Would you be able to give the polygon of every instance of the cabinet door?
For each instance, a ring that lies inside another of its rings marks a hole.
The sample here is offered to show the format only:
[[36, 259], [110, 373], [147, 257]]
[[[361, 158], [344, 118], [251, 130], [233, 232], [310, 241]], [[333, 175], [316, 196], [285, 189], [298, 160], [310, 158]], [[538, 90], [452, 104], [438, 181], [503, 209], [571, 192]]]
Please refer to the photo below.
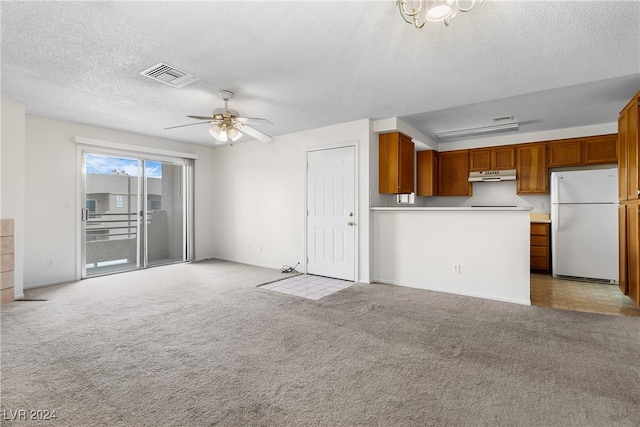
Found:
[[619, 116], [618, 125], [618, 181], [619, 201], [626, 201], [628, 196], [628, 114], [627, 110], [623, 110]]
[[546, 156], [546, 148], [545, 144], [529, 144], [522, 147], [518, 147], [516, 152], [517, 188], [517, 194], [546, 194], [548, 191], [548, 178]]
[[628, 275], [627, 266], [627, 221], [626, 214], [627, 206], [621, 204], [618, 208], [618, 229], [619, 237], [618, 235], [619, 253], [619, 287], [623, 294], [628, 295], [627, 273]]
[[583, 143], [584, 164], [596, 164], [617, 163], [617, 134], [612, 134], [610, 135], [606, 135], [586, 138]]
[[437, 188], [438, 152], [431, 150], [417, 151], [417, 189], [416, 196], [437, 196]]
[[474, 149], [469, 151], [469, 161], [470, 171], [486, 171], [492, 169], [492, 150], [488, 149]]
[[628, 109], [627, 128], [628, 153], [627, 162], [627, 171], [628, 175], [627, 188], [627, 200], [637, 200], [640, 181], [639, 176], [640, 170], [638, 166], [639, 156], [639, 138], [638, 127], [639, 125], [638, 106], [637, 102]]
[[516, 167], [515, 153], [515, 149], [512, 147], [506, 147], [502, 148], [496, 148], [492, 150], [492, 169], [498, 170], [513, 169]]
[[409, 137], [401, 134], [400, 143], [400, 153], [399, 176], [398, 194], [408, 194], [414, 192], [415, 170], [415, 153], [414, 144]]
[[570, 166], [579, 165], [583, 163], [582, 152], [582, 141], [578, 139], [564, 142], [553, 142], [548, 144], [549, 158], [548, 167]]
[[397, 133], [379, 134], [379, 193], [386, 194], [411, 193], [414, 189], [414, 145], [410, 138], [405, 135]]
[[640, 228], [640, 206], [636, 204], [631, 205], [627, 205], [627, 212], [626, 210], [627, 220], [627, 283], [628, 295], [637, 306], [640, 306], [640, 264], [639, 260], [640, 252], [640, 240], [639, 236]]
[[548, 273], [550, 265], [549, 252], [549, 232], [550, 228], [548, 223], [531, 223], [530, 228], [530, 269], [536, 271]]
[[469, 150], [460, 150], [456, 151], [444, 152], [438, 154], [438, 196], [468, 196], [472, 195], [472, 188], [468, 181], [469, 171]]

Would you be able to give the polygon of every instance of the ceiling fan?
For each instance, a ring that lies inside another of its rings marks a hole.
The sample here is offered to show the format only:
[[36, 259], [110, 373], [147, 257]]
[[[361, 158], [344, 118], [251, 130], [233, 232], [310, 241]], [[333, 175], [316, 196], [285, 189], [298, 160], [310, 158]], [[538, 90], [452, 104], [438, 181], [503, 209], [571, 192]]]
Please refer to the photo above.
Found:
[[174, 126], [165, 128], [165, 130], [188, 126], [213, 123], [213, 127], [209, 129], [209, 133], [216, 139], [216, 144], [223, 144], [236, 141], [242, 137], [244, 133], [254, 138], [263, 142], [270, 143], [274, 142], [274, 138], [264, 133], [253, 128], [249, 125], [269, 124], [274, 125], [269, 120], [260, 118], [246, 118], [240, 117], [238, 112], [227, 107], [228, 101], [234, 97], [234, 93], [227, 90], [221, 90], [218, 95], [225, 101], [225, 107], [213, 110], [212, 116], [186, 116], [195, 119], [202, 120], [203, 122]]

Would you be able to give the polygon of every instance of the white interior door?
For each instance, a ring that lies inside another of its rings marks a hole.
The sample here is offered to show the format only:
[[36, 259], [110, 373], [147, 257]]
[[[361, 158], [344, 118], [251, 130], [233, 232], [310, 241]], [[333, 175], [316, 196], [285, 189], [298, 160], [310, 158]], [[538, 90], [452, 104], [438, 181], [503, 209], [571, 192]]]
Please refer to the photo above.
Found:
[[355, 146], [308, 152], [307, 163], [307, 273], [312, 274], [355, 281], [355, 228], [356, 224], [355, 209]]

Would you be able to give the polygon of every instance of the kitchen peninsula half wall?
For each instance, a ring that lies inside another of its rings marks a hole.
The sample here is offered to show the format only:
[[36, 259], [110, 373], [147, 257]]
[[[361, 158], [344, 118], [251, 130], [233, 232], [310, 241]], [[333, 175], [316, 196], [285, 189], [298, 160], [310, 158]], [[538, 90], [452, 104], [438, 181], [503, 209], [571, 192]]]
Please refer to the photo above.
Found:
[[373, 281], [380, 283], [398, 285], [521, 304], [530, 305], [530, 207], [372, 207], [373, 227]]

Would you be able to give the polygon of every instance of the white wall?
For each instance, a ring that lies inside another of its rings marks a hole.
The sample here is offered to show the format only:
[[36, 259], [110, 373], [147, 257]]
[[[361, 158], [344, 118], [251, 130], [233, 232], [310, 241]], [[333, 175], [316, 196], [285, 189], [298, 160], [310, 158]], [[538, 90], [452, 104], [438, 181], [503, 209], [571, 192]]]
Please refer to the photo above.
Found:
[[213, 185], [210, 193], [216, 203], [211, 215], [216, 244], [214, 256], [218, 258], [275, 268], [300, 263], [297, 271], [304, 271], [305, 241], [305, 200], [306, 154], [308, 149], [326, 146], [349, 145], [357, 143], [358, 194], [357, 213], [358, 237], [359, 281], [369, 282], [369, 210], [370, 154], [369, 140], [373, 135], [370, 120], [362, 120], [296, 133], [278, 136], [273, 144], [265, 144], [254, 141], [215, 149]]
[[[376, 210], [373, 215], [374, 281], [523, 304], [530, 304], [530, 275], [529, 238], [530, 216], [529, 211], [490, 211], [449, 208], [442, 210], [425, 210], [416, 208], [400, 210]], [[460, 274], [454, 274], [454, 265], [460, 265]]]
[[[24, 284], [28, 287], [64, 282], [76, 279], [77, 264], [76, 253], [79, 211], [77, 204], [77, 183], [80, 177], [77, 162], [76, 136], [84, 137], [130, 145], [198, 154], [195, 167], [195, 221], [196, 233], [195, 246], [196, 258], [209, 258], [214, 254], [213, 228], [212, 230], [214, 200], [211, 196], [211, 188], [215, 181], [211, 165], [215, 152], [211, 148], [68, 122], [26, 115], [26, 170], [26, 211], [24, 215], [25, 241]], [[54, 266], [47, 267], [47, 259], [54, 259]], [[3, 168], [3, 182], [9, 176]]]
[[0, 161], [1, 165], [0, 206], [0, 218], [7, 219], [14, 218], [14, 293], [17, 298], [23, 296], [24, 275], [25, 231], [25, 126], [25, 106], [7, 98], [1, 98], [1, 118]]

